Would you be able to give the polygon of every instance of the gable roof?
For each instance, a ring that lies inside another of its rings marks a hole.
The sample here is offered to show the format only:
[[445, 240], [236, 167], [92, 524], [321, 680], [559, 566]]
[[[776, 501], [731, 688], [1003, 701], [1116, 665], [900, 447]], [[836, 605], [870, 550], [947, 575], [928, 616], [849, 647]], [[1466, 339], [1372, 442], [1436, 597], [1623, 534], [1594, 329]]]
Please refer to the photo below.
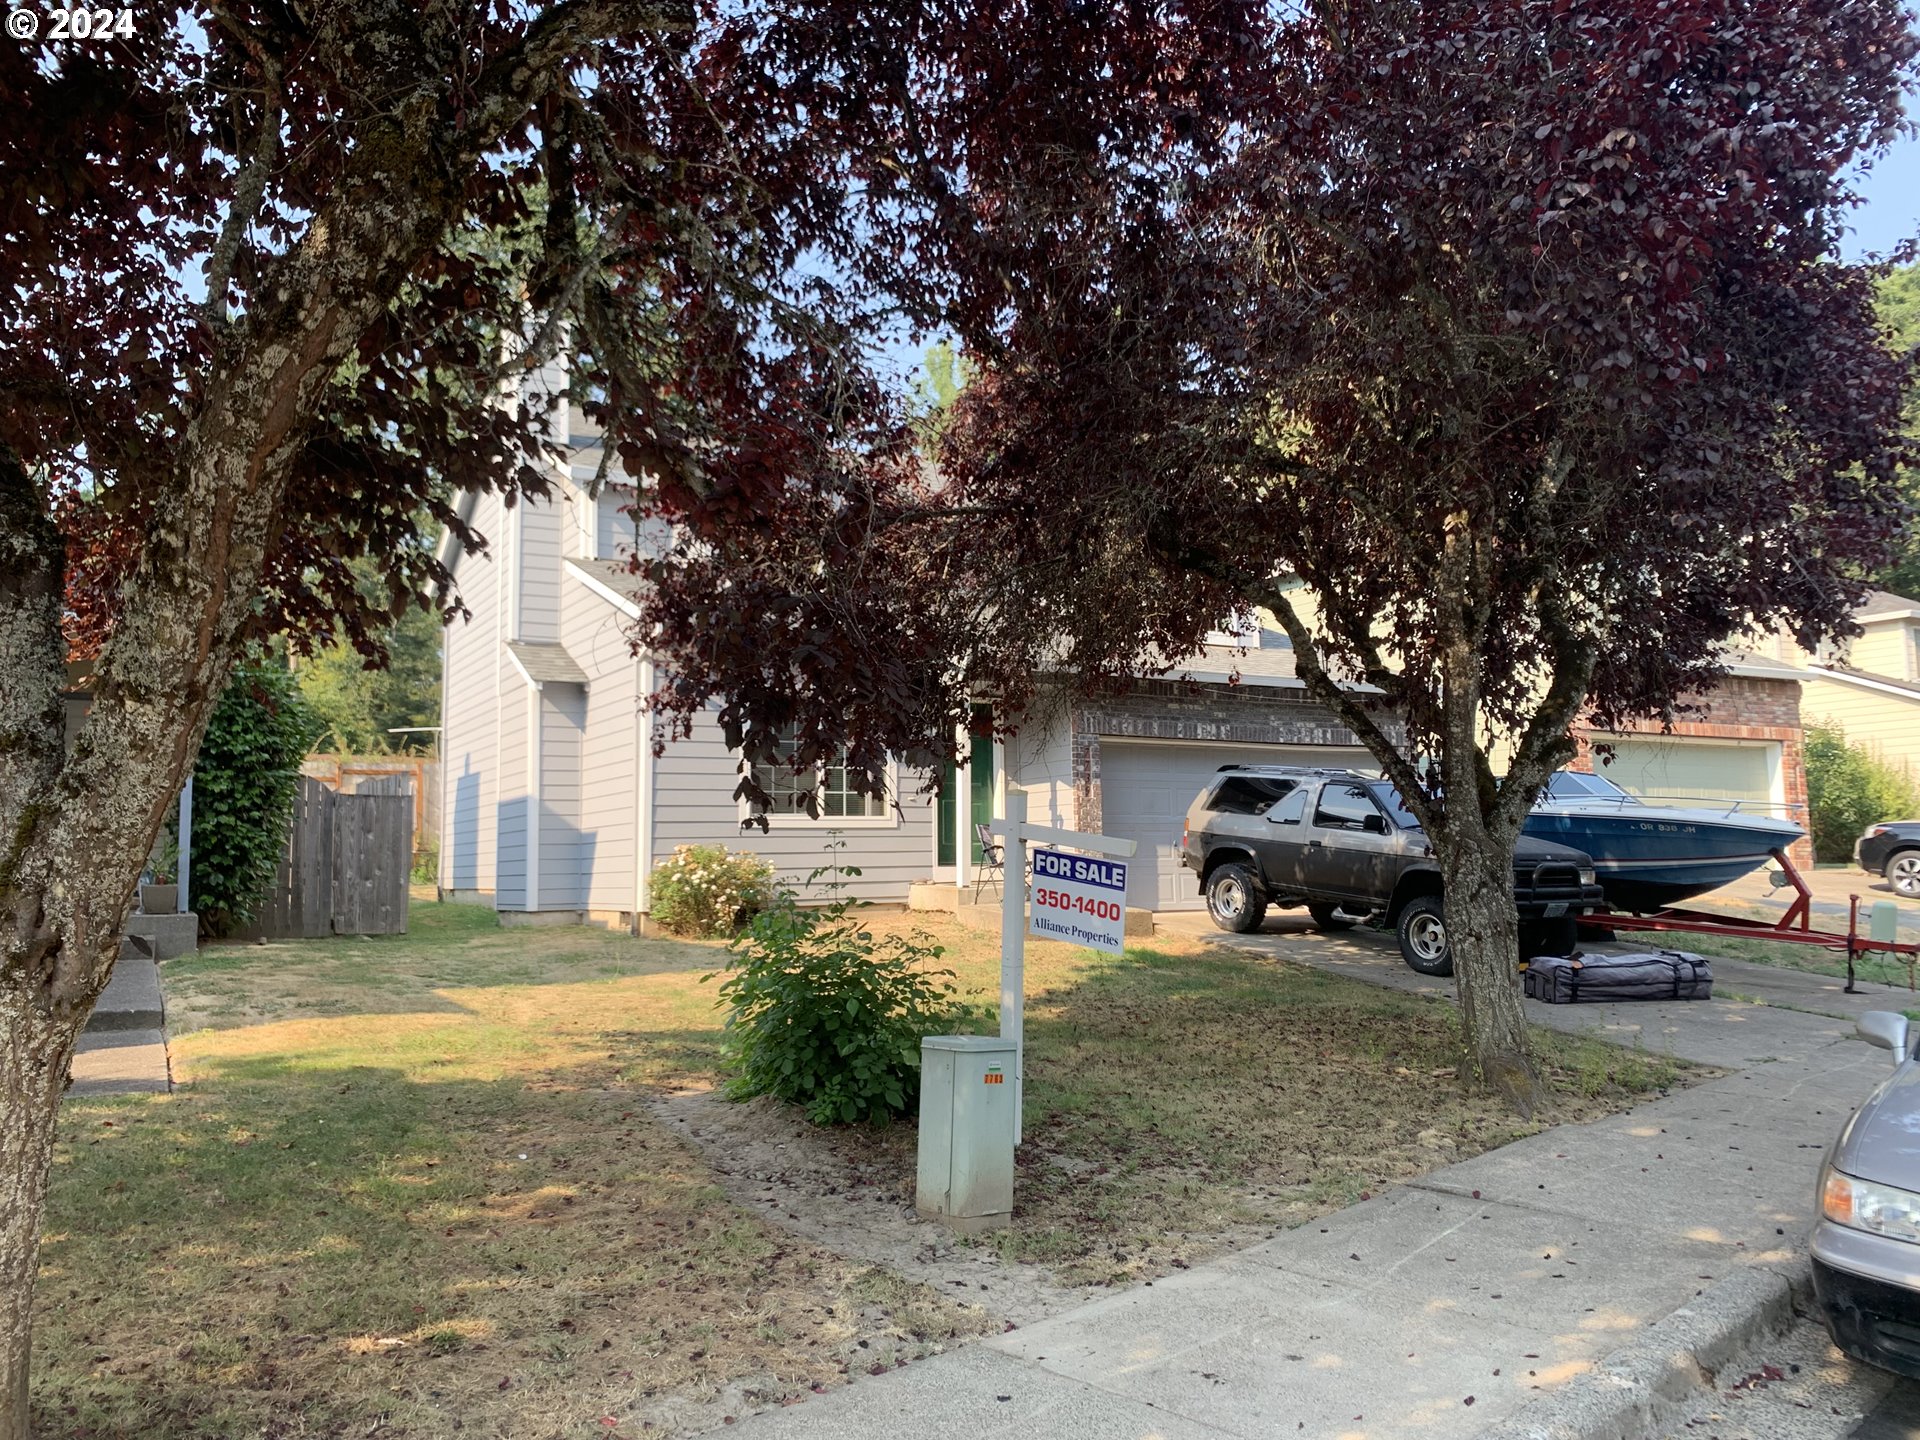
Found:
[[1920, 618], [1920, 600], [1911, 599], [1889, 591], [1873, 590], [1863, 604], [1855, 609], [1854, 618], [1861, 621], [1900, 618]]
[[639, 613], [635, 595], [639, 582], [624, 560], [599, 558], [567, 557], [565, 566], [591, 590], [630, 618], [637, 618]]
[[1920, 702], [1920, 684], [1850, 667], [1836, 665], [1810, 666], [1811, 674], [1819, 678], [1852, 684], [1862, 688], [1891, 693]]
[[557, 683], [587, 684], [588, 674], [562, 645], [555, 643], [541, 643], [521, 641], [507, 641], [507, 648], [517, 666], [528, 679], [535, 684]]
[[1750, 651], [1728, 651], [1721, 657], [1728, 673], [1737, 677], [1798, 681], [1806, 679], [1806, 671], [1797, 666]]

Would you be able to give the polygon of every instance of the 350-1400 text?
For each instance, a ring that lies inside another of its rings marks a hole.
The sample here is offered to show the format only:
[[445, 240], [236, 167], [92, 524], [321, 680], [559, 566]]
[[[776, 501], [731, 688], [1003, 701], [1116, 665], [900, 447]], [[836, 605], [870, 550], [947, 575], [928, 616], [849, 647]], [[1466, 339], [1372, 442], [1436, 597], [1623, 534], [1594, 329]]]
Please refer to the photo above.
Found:
[[1120, 902], [1085, 898], [1050, 889], [1035, 887], [1033, 894], [1035, 905], [1079, 912], [1099, 919], [1116, 920], [1122, 918], [1123, 908]]

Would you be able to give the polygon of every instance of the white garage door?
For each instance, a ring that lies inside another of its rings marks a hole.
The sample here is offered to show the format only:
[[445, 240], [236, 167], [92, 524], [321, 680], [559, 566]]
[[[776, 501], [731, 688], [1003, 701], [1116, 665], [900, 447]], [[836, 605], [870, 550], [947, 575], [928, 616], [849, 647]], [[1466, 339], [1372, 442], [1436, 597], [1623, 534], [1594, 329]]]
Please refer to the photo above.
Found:
[[1595, 764], [1600, 774], [1633, 794], [1685, 804], [1686, 800], [1747, 802], [1760, 807], [1775, 803], [1781, 756], [1779, 742], [1732, 743], [1679, 737], [1651, 736], [1614, 739], [1616, 754], [1611, 764]]
[[1128, 905], [1154, 909], [1196, 909], [1202, 906], [1194, 874], [1179, 864], [1180, 843], [1185, 813], [1200, 790], [1224, 763], [1251, 763], [1347, 766], [1375, 773], [1377, 766], [1365, 749], [1133, 742], [1104, 738], [1101, 747], [1102, 829], [1108, 835], [1135, 839], [1140, 846], [1130, 868]]

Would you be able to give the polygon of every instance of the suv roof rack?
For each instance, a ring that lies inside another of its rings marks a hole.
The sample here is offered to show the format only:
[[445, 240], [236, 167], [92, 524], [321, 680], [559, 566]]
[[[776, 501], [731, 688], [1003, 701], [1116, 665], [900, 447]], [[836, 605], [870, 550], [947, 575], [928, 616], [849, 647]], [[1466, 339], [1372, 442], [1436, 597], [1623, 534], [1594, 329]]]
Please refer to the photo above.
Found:
[[1228, 763], [1218, 767], [1216, 774], [1233, 772], [1253, 774], [1277, 774], [1297, 776], [1334, 777], [1362, 780], [1374, 780], [1380, 778], [1348, 767], [1320, 767], [1279, 763], [1267, 764]]

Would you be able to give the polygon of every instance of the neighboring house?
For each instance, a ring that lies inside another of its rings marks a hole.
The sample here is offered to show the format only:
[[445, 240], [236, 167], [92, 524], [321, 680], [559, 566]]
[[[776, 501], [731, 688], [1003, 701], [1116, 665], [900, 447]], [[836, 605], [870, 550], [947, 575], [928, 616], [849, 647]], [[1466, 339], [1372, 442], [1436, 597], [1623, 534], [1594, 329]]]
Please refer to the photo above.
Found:
[[[1199, 908], [1198, 888], [1176, 863], [1184, 812], [1206, 776], [1225, 763], [1254, 761], [1373, 766], [1351, 733], [1305, 695], [1283, 637], [1270, 630], [1209, 645], [1177, 678], [1145, 680], [1111, 699], [1059, 704], [1052, 715], [1026, 717], [1015, 737], [972, 744], [966, 784], [948, 783], [937, 803], [924, 793], [925, 774], [902, 766], [892, 776], [892, 804], [851, 794], [831, 766], [820, 776], [826, 813], [816, 820], [797, 810], [792, 776], [775, 770], [759, 777], [777, 801], [763, 833], [735, 795], [740, 765], [711, 715], [655, 758], [652, 723], [639, 702], [655, 686], [652, 660], [632, 654], [628, 631], [636, 612], [624, 559], [637, 542], [619, 484], [594, 501], [586, 489], [600, 459], [597, 436], [575, 415], [569, 437], [574, 461], [549, 500], [504, 507], [496, 495], [466, 496], [464, 513], [490, 548], [470, 555], [446, 536], [441, 549], [472, 618], [449, 628], [444, 646], [441, 887], [456, 899], [493, 904], [510, 923], [588, 920], [627, 927], [647, 911], [650, 869], [681, 844], [720, 844], [761, 853], [796, 887], [831, 853], [862, 872], [848, 890], [863, 899], [902, 903], [916, 880], [968, 885], [980, 855], [974, 826], [997, 813], [1008, 780], [1026, 789], [1033, 821], [1139, 840], [1129, 902], [1151, 908]], [[994, 717], [987, 705], [976, 707], [975, 729], [984, 735]]]
[[1854, 613], [1863, 633], [1840, 652], [1809, 661], [1803, 708], [1809, 720], [1830, 720], [1842, 728], [1850, 741], [1864, 744], [1920, 781], [1920, 601], [1878, 590]]

